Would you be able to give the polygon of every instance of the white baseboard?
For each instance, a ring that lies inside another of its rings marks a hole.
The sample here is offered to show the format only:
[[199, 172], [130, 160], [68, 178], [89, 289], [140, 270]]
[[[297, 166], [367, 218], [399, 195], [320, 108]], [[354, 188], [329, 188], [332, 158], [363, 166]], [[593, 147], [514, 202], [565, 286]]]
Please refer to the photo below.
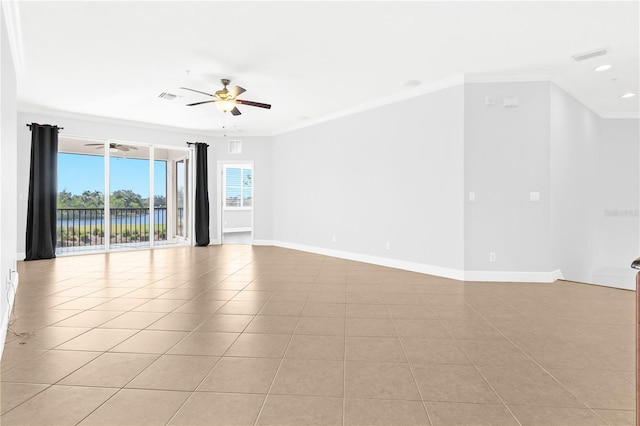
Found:
[[506, 271], [465, 271], [464, 273], [465, 281], [498, 282], [517, 282], [540, 283], [552, 283], [559, 279], [563, 279], [563, 273], [559, 270], [547, 272]]
[[457, 269], [381, 257], [299, 244], [274, 240], [274, 241], [263, 240], [261, 244], [253, 243], [257, 245], [270, 245], [351, 260], [426, 274], [463, 281], [504, 282], [517, 282], [550, 283], [563, 278], [562, 272], [558, 270], [547, 272], [494, 271], [466, 271]]
[[26, 252], [18, 252], [16, 255], [17, 262], [18, 261], [23, 261], [26, 257]]

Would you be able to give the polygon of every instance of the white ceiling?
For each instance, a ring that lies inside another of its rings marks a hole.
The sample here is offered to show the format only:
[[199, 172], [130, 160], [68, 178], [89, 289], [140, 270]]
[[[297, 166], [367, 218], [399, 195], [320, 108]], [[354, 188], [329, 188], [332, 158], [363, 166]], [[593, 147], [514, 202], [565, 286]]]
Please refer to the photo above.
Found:
[[[18, 3], [22, 52], [19, 60], [18, 97], [20, 110], [73, 113], [214, 132], [220, 131], [225, 121], [229, 133], [272, 134], [325, 119], [350, 110], [425, 91], [462, 78], [493, 79], [495, 75], [514, 80], [550, 78], [603, 117], [638, 117], [640, 96], [621, 100], [620, 95], [628, 91], [639, 93], [639, 10], [637, 1], [455, 2], [388, 1], [276, 2], [152, 1], [138, 2], [48, 1]], [[226, 116], [211, 104], [186, 108], [185, 103], [207, 100], [204, 96], [178, 89], [184, 86], [211, 93], [220, 88], [219, 78], [228, 78], [248, 91], [239, 98], [273, 104], [272, 110], [243, 106], [241, 117]], [[606, 46], [611, 51], [606, 56], [575, 63], [572, 55]], [[613, 64], [612, 70], [596, 74], [592, 69], [603, 62]], [[181, 96], [172, 102], [157, 98], [162, 91]], [[413, 79], [422, 82], [418, 87], [406, 83]]]

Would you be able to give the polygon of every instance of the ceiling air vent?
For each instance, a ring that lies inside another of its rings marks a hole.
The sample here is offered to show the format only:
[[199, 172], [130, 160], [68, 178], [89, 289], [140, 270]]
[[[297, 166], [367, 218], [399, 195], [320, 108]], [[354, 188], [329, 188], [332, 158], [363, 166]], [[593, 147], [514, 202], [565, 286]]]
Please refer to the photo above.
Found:
[[231, 154], [241, 154], [242, 150], [242, 141], [240, 140], [229, 140], [228, 143], [228, 153]]
[[161, 92], [158, 97], [162, 99], [169, 100], [173, 100], [177, 97], [176, 95], [164, 92]]
[[578, 54], [572, 56], [575, 61], [581, 61], [600, 56], [604, 55], [608, 53], [607, 48], [602, 48], [591, 51], [585, 52]]

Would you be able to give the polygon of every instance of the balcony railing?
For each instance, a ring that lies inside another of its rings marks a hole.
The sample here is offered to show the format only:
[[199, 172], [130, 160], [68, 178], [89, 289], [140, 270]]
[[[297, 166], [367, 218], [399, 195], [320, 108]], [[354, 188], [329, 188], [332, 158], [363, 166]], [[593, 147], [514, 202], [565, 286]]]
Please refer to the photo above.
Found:
[[[98, 247], [105, 245], [105, 232], [104, 209], [96, 208], [59, 208], [57, 212], [57, 248], [92, 246]], [[110, 208], [110, 244], [140, 244], [149, 242], [150, 236], [150, 220], [149, 208]], [[154, 227], [153, 231], [154, 241], [167, 241], [167, 207], [155, 207], [154, 212]], [[182, 219], [182, 212], [178, 211], [178, 216]], [[93, 247], [84, 247], [89, 250]]]

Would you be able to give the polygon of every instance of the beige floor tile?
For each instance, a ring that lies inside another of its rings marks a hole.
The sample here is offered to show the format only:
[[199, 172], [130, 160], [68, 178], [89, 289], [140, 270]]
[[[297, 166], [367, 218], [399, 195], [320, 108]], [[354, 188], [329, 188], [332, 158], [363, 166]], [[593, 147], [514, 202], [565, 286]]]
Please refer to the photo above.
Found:
[[292, 316], [275, 316], [261, 315], [254, 318], [244, 331], [251, 333], [262, 333], [285, 334], [293, 334], [298, 322], [298, 317]]
[[207, 356], [169, 355], [164, 355], [153, 362], [149, 367], [127, 384], [126, 388], [151, 389], [185, 391], [194, 391], [196, 388], [217, 362], [219, 358], [215, 357]]
[[617, 410], [603, 410], [597, 409], [594, 410], [599, 417], [603, 419], [608, 425], [615, 426], [632, 426], [636, 425], [636, 415], [635, 411], [627, 410], [629, 411]]
[[189, 392], [182, 392], [151, 390], [123, 389], [81, 422], [81, 425], [149, 425], [166, 424], [189, 396]]
[[438, 319], [437, 315], [431, 308], [427, 306], [413, 305], [389, 305], [388, 308], [392, 318], [397, 319]]
[[279, 334], [262, 334], [242, 333], [229, 349], [225, 356], [253, 357], [278, 358], [283, 357], [290, 340], [292, 336]]
[[59, 384], [68, 385], [106, 387], [122, 387], [150, 365], [158, 358], [158, 355], [146, 354], [110, 353], [105, 353], [74, 372], [59, 382]]
[[51, 326], [35, 331], [33, 335], [29, 335], [22, 337], [18, 337], [4, 344], [6, 348], [18, 348], [41, 349], [52, 349], [90, 330], [89, 328], [69, 327], [57, 327]]
[[271, 394], [299, 395], [320, 396], [329, 396], [342, 397], [344, 385], [344, 365], [342, 361], [312, 360], [285, 359], [277, 373], [272, 387], [270, 391]]
[[166, 315], [165, 313], [151, 312], [127, 312], [99, 326], [101, 328], [108, 328], [137, 329], [144, 329]]
[[486, 426], [518, 426], [518, 422], [504, 405], [482, 404], [456, 403], [438, 402], [429, 402], [425, 403], [433, 426], [469, 425]]
[[313, 290], [309, 295], [306, 301], [308, 303], [315, 303], [338, 304], [343, 304], [346, 302], [346, 298], [345, 293], [339, 292], [334, 292], [326, 291], [320, 286], [315, 286]]
[[447, 339], [452, 338], [442, 325], [439, 320], [404, 319], [394, 319], [394, 323], [400, 337], [439, 338]]
[[151, 299], [142, 299], [134, 298], [120, 297], [106, 302], [96, 306], [91, 309], [97, 311], [127, 311], [139, 307]]
[[424, 401], [437, 402], [460, 402], [497, 404], [502, 403], [484, 379], [473, 366], [465, 365], [421, 364], [412, 364], [412, 370]]
[[[164, 292], [162, 295], [156, 296], [158, 299], [181, 299], [190, 300], [200, 295], [205, 290], [194, 288], [177, 288]], [[132, 297], [129, 294], [128, 297]]]
[[304, 317], [316, 317], [339, 318], [344, 318], [346, 310], [345, 304], [337, 303], [307, 303], [304, 308], [301, 314]]
[[36, 395], [49, 387], [49, 385], [38, 384], [12, 383], [2, 382], [0, 393], [1, 412], [4, 413], [12, 409]]
[[429, 339], [404, 337], [400, 339], [409, 362], [416, 363], [439, 364], [471, 364], [471, 362], [459, 347], [456, 341], [449, 339]]
[[76, 298], [72, 300], [63, 303], [51, 305], [52, 306], [56, 306], [56, 309], [66, 309], [81, 310], [90, 309], [94, 307], [113, 300], [109, 298], [100, 298], [82, 297], [80, 298]]
[[317, 335], [333, 335], [344, 336], [345, 332], [345, 318], [308, 317], [303, 317], [299, 317], [299, 321], [294, 334]]
[[345, 367], [345, 397], [350, 398], [400, 399], [403, 400], [420, 400], [420, 396], [410, 369], [408, 363], [372, 362], [367, 362], [347, 361]]
[[224, 357], [219, 361], [197, 389], [199, 391], [208, 391], [234, 393], [267, 393], [275, 376], [277, 370], [280, 365], [280, 359], [259, 358]]
[[155, 312], [168, 313], [173, 311], [187, 302], [185, 300], [155, 299], [140, 305], [133, 309], [133, 311], [140, 312]]
[[593, 411], [588, 409], [557, 407], [523, 406], [509, 405], [509, 407], [516, 417], [522, 426], [577, 426], [606, 425]]
[[13, 368], [2, 373], [1, 380], [6, 382], [29, 383], [53, 384], [89, 362], [100, 355], [100, 352], [70, 351], [51, 350], [41, 355], [24, 362]]
[[1, 364], [1, 371], [3, 372], [20, 364], [45, 353], [48, 350], [40, 349], [34, 349], [22, 347], [5, 347], [2, 354]]
[[[231, 303], [233, 302], [218, 301], [214, 300], [200, 299], [198, 300], [192, 300], [188, 301], [175, 309], [174, 313], [191, 313], [212, 314], [218, 312], [219, 309], [225, 305], [225, 303]], [[162, 300], [161, 298], [156, 300]]]
[[205, 321], [198, 327], [197, 331], [206, 331], [229, 332], [235, 332], [239, 333], [245, 330], [248, 324], [253, 320], [254, 316], [250, 315], [234, 315], [214, 314]]
[[284, 358], [301, 359], [310, 359], [333, 360], [340, 361], [344, 360], [345, 348], [345, 338], [342, 336], [328, 336], [306, 335], [294, 335], [292, 338]]
[[264, 400], [264, 395], [237, 394], [210, 393], [204, 392], [196, 392], [189, 399], [170, 422], [171, 425], [251, 425], [255, 422], [261, 407]]
[[209, 332], [192, 332], [167, 352], [171, 354], [192, 355], [198, 355], [221, 356], [225, 353], [238, 337], [239, 333]]
[[359, 399], [347, 398], [345, 402], [344, 425], [430, 425], [423, 403], [416, 401], [387, 400], [375, 399]]
[[244, 290], [239, 292], [230, 299], [228, 300], [238, 301], [261, 302], [265, 302], [272, 298], [275, 292], [271, 291], [248, 291]]
[[345, 360], [375, 361], [382, 361], [403, 362], [407, 361], [398, 338], [382, 337], [349, 337], [346, 338], [346, 351]]
[[113, 352], [148, 353], [160, 354], [164, 353], [184, 338], [188, 334], [187, 332], [171, 331], [143, 330], [109, 350]]
[[353, 304], [373, 304], [386, 305], [385, 295], [382, 293], [353, 292], [348, 292], [350, 293], [346, 293], [346, 303]]
[[0, 419], [3, 425], [39, 425], [48, 424], [53, 425], [76, 424], [115, 393], [117, 389], [111, 389], [91, 387], [52, 386], [14, 409], [2, 415]]
[[498, 339], [485, 341], [481, 340], [469, 340], [466, 339], [457, 341], [460, 347], [474, 364], [479, 365], [492, 365], [497, 366], [524, 363], [528, 364], [532, 362], [530, 358], [525, 355], [521, 350], [505, 339], [499, 340]]
[[429, 305], [430, 309], [435, 313], [440, 320], [455, 321], [483, 321], [481, 316], [472, 308], [466, 305], [458, 306], [449, 306]]
[[533, 344], [527, 345], [523, 345], [518, 341], [518, 345], [530, 356], [543, 367], [547, 369], [565, 368], [578, 369], [586, 369], [586, 370], [603, 368], [604, 366], [599, 360], [574, 346], [567, 343], [550, 344], [546, 342], [537, 341]]
[[[194, 299], [195, 300], [208, 299], [206, 300], [228, 301], [234, 299], [235, 296], [239, 295], [239, 291], [229, 290], [222, 290], [212, 289], [203, 292]], [[253, 301], [254, 299], [248, 300]]]
[[341, 425], [343, 420], [343, 402], [342, 398], [310, 396], [269, 395], [266, 400], [263, 408], [257, 420], [257, 425], [277, 425], [284, 426], [289, 425], [293, 426], [302, 425]]
[[305, 306], [305, 302], [299, 301], [277, 301], [271, 300], [266, 303], [258, 313], [258, 315], [263, 315], [268, 316], [272, 315], [279, 316], [292, 316], [296, 317], [300, 315], [302, 311]]
[[[126, 298], [132, 298], [151, 299], [155, 298], [168, 292], [170, 290], [165, 288], [161, 288], [145, 287], [146, 288], [141, 288], [133, 291], [126, 294]], [[180, 299], [177, 296], [176, 299]]]
[[[416, 305], [423, 306], [427, 305], [427, 304], [422, 297], [416, 294], [405, 294], [389, 293], [385, 293], [384, 297], [387, 305]], [[396, 289], [392, 287], [391, 291], [396, 291]]]
[[56, 323], [55, 324], [56, 327], [96, 327], [115, 318], [125, 312], [111, 311], [84, 311]]
[[388, 309], [386, 305], [366, 304], [346, 304], [346, 318], [390, 318], [390, 314]]
[[174, 312], [166, 315], [148, 326], [147, 328], [151, 330], [162, 330], [185, 331], [192, 331], [196, 329], [206, 320], [212, 315], [210, 314], [204, 313], [195, 313], [191, 314], [187, 313], [178, 313]]
[[391, 319], [372, 319], [348, 318], [346, 321], [346, 336], [367, 336], [390, 337], [397, 337], [396, 329], [394, 323]]
[[552, 377], [539, 367], [529, 364], [521, 364], [506, 366], [479, 366], [480, 371], [506, 404], [574, 407], [584, 408], [583, 404], [579, 401], [566, 389]]
[[461, 339], [477, 339], [481, 340], [488, 339], [503, 339], [502, 334], [488, 323], [482, 320], [476, 321], [456, 321], [442, 320], [442, 323], [447, 330], [454, 338]]
[[256, 315], [264, 305], [265, 302], [251, 301], [229, 301], [216, 311], [216, 313], [221, 314], [244, 315]]
[[557, 379], [572, 392], [583, 402], [592, 408], [620, 410], [633, 410], [635, 407], [635, 391], [634, 386], [611, 372], [606, 372], [585, 370], [553, 369], [548, 372]]
[[97, 328], [87, 331], [87, 332], [56, 347], [56, 349], [64, 350], [87, 351], [106, 351], [117, 345], [135, 334], [138, 330], [117, 329]]

